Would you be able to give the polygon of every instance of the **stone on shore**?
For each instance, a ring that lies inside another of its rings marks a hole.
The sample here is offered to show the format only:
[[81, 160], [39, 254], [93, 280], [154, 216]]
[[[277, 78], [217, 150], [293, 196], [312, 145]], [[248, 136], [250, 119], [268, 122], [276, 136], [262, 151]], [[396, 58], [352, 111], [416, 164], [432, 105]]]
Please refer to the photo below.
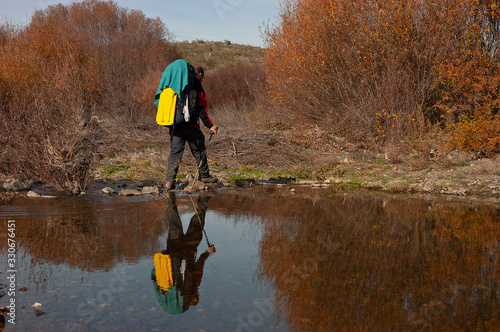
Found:
[[124, 196], [138, 196], [142, 195], [142, 192], [138, 190], [132, 189], [123, 189], [117, 194]]
[[52, 199], [57, 198], [57, 196], [49, 195], [42, 195], [35, 192], [31, 190], [26, 194], [26, 197], [31, 198], [39, 198]]
[[142, 188], [142, 194], [147, 195], [158, 195], [160, 194], [159, 189], [158, 187], [154, 186], [147, 186]]
[[27, 190], [31, 189], [33, 182], [32, 180], [26, 180], [12, 179], [4, 182], [2, 186], [6, 191], [10, 191], [15, 192], [23, 190]]
[[37, 198], [41, 196], [41, 195], [33, 191], [29, 191], [26, 195], [27, 197], [32, 198]]

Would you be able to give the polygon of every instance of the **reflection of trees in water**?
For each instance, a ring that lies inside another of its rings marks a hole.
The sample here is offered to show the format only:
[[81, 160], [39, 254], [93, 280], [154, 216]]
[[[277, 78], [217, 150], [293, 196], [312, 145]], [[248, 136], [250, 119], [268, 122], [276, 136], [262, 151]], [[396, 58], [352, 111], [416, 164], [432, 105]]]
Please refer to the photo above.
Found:
[[[225, 190], [210, 200], [210, 210], [233, 217], [255, 216], [255, 222], [262, 220], [259, 275], [260, 280], [274, 290], [279, 315], [297, 330], [340, 330], [437, 329], [442, 326], [451, 329], [494, 329], [494, 319], [500, 316], [499, 296], [500, 210], [485, 205], [471, 208], [465, 205], [432, 201], [356, 195], [331, 195], [327, 191], [299, 188], [294, 196], [285, 190], [256, 188], [242, 191]], [[36, 263], [64, 263], [87, 271], [111, 269], [119, 261], [133, 261], [163, 249], [158, 243], [158, 236], [166, 231], [164, 201], [157, 200], [145, 202], [103, 204], [67, 208], [61, 215], [18, 220], [16, 234], [18, 242]], [[42, 271], [38, 276], [40, 280], [51, 277]], [[0, 248], [5, 251], [6, 241], [1, 241]]]
[[45, 262], [37, 261], [32, 260], [30, 255], [21, 247], [16, 253], [16, 265], [17, 271], [22, 271], [22, 273], [27, 273], [27, 275], [23, 278], [25, 282], [29, 283], [25, 285], [31, 288], [31, 283], [33, 283], [36, 289], [54, 289], [55, 285], [55, 279], [53, 275], [53, 270], [50, 264]]
[[[400, 328], [437, 328], [441, 327], [474, 328], [490, 328], [499, 313], [499, 285], [498, 264], [500, 249], [499, 237], [500, 229], [498, 210], [487, 206], [473, 208], [451, 203], [427, 202], [422, 200], [387, 198], [376, 198], [360, 195], [330, 196], [324, 191], [299, 190], [295, 196], [277, 191], [269, 190], [251, 199], [242, 197], [233, 200], [224, 198], [229, 211], [242, 211], [263, 217], [263, 236], [260, 246], [259, 276], [262, 281], [273, 286], [279, 312], [296, 330], [352, 330]], [[211, 208], [217, 208], [215, 199]]]
[[[164, 201], [160, 200], [128, 202], [124, 200], [115, 200], [111, 202], [91, 202], [79, 200], [71, 204], [64, 204], [57, 208], [57, 214], [18, 218], [16, 225], [16, 239], [20, 249], [29, 255], [31, 268], [30, 275], [41, 283], [46, 282], [48, 275], [43, 267], [45, 263], [54, 264], [66, 264], [71, 267], [76, 267], [86, 271], [102, 270], [108, 271], [121, 261], [135, 262], [144, 256], [150, 257], [151, 253], [159, 248], [158, 237], [166, 230]], [[0, 249], [7, 250], [3, 240]]]

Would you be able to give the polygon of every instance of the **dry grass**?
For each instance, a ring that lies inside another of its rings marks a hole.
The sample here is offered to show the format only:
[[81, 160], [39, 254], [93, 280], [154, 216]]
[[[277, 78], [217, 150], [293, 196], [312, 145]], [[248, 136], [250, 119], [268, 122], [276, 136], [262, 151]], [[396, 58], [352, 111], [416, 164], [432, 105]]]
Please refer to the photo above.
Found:
[[264, 64], [264, 49], [259, 47], [229, 43], [206, 41], [199, 40], [197, 41], [190, 42], [184, 41], [176, 44], [183, 54], [182, 57], [192, 64], [196, 64], [202, 66], [207, 71], [223, 68], [238, 66], [253, 66], [255, 65], [260, 66]]

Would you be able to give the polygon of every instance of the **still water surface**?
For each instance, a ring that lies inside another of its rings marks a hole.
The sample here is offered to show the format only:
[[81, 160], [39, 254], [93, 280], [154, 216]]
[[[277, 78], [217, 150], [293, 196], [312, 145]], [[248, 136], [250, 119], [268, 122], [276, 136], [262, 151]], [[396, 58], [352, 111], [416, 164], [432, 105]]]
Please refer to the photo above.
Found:
[[[169, 198], [104, 196], [92, 191], [85, 197], [66, 197], [53, 200], [17, 200], [13, 204], [0, 206], [0, 279], [5, 295], [0, 298], [0, 307], [8, 307], [10, 299], [15, 298], [15, 325], [7, 323], [4, 331], [245, 331], [472, 330], [494, 331], [500, 329], [500, 207], [490, 204], [474, 204], [398, 196], [385, 196], [363, 193], [345, 193], [299, 187], [293, 195], [287, 188], [261, 187], [250, 189], [224, 189], [208, 196], [176, 194]], [[8, 296], [8, 220], [15, 220], [16, 261], [16, 296]], [[38, 308], [31, 307], [35, 302], [43, 304]]]

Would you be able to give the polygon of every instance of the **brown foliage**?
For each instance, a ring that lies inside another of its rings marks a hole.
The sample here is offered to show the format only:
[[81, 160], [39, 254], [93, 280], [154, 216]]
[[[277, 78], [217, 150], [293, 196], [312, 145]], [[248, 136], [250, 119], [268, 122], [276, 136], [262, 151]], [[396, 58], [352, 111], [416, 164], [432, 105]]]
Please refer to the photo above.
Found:
[[177, 48], [170, 42], [171, 36], [161, 20], [147, 18], [139, 11], [122, 9], [110, 1], [87, 0], [66, 6], [60, 4], [35, 12], [29, 25], [21, 29], [16, 29], [6, 24], [0, 28], [0, 121], [2, 153], [1, 171], [32, 177], [37, 180], [49, 180], [60, 189], [78, 193], [84, 186], [87, 175], [92, 166], [92, 157], [99, 135], [97, 116], [101, 118], [111, 117], [125, 123], [137, 123], [146, 113], [150, 118], [154, 112], [154, 104], [152, 100], [158, 79], [166, 64], [179, 56]]
[[257, 65], [249, 66], [240, 65], [221, 68], [216, 70], [207, 72], [206, 79], [203, 83], [204, 88], [209, 98], [208, 103], [213, 107], [229, 104], [236, 105], [244, 103], [254, 103], [258, 94], [260, 93], [265, 81], [265, 75], [262, 67]]
[[[489, 68], [498, 66], [499, 20], [499, 9], [495, 1], [484, 0], [424, 0], [329, 1], [283, 0], [281, 8], [279, 25], [266, 29], [267, 53], [267, 71], [271, 99], [296, 119], [329, 127], [353, 139], [361, 139], [383, 144], [397, 144], [408, 138], [421, 138], [437, 123], [446, 131], [455, 131], [458, 116], [444, 117], [442, 102], [446, 101], [448, 111], [463, 102], [470, 118], [475, 118], [480, 113], [487, 113], [490, 118], [496, 111], [489, 106], [496, 98], [496, 83], [483, 84], [476, 89], [473, 82], [450, 82], [449, 77], [460, 73], [459, 81], [472, 74], [477, 81], [486, 82], [491, 76], [491, 70], [485, 70], [485, 55]], [[493, 131], [482, 133], [482, 143], [473, 147], [492, 150]], [[450, 97], [465, 90], [471, 93], [471, 97], [461, 101]], [[483, 101], [477, 103], [472, 96], [481, 91]], [[450, 59], [455, 73], [445, 72]], [[465, 65], [471, 61], [477, 70], [471, 70]]]
[[224, 125], [226, 128], [245, 127], [254, 122], [258, 112], [258, 106], [261, 102], [263, 97], [262, 92], [265, 87], [265, 73], [261, 65], [235, 65], [211, 70], [206, 72], [206, 78], [203, 82], [203, 86], [207, 96], [210, 116], [220, 125]]
[[466, 57], [456, 57], [440, 65], [439, 84], [441, 91], [441, 98], [435, 107], [442, 113], [443, 121], [454, 124], [453, 130], [450, 136], [450, 148], [459, 148], [476, 151], [483, 151], [489, 154], [500, 152], [500, 94], [500, 62], [495, 58], [490, 56], [490, 52], [485, 49], [481, 49]]

